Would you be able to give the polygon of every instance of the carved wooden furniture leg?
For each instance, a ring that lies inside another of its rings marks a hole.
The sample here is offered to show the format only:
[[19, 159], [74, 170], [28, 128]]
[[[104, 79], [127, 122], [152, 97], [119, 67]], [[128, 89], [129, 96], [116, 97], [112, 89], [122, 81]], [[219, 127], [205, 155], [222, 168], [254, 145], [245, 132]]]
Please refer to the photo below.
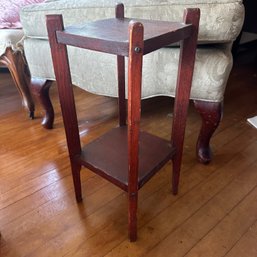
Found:
[[5, 53], [1, 56], [0, 57], [0, 63], [4, 64], [9, 70], [13, 79], [14, 82], [20, 94], [22, 99], [22, 103], [29, 111], [29, 116], [32, 120], [34, 117], [34, 109], [35, 109], [33, 100], [30, 92], [29, 87], [30, 74], [24, 57], [21, 51], [14, 51], [11, 47], [7, 47]]
[[54, 116], [54, 111], [49, 95], [49, 91], [51, 84], [52, 86], [52, 81], [48, 80], [31, 78], [31, 90], [33, 94], [34, 95], [38, 98], [45, 112], [45, 115], [43, 119], [41, 124], [42, 124], [44, 128], [48, 129], [52, 129], [53, 128]]
[[194, 103], [196, 109], [200, 114], [202, 118], [202, 125], [198, 139], [197, 143], [197, 147], [196, 151], [197, 151], [198, 160], [202, 163], [206, 164], [210, 162], [211, 160], [211, 154], [210, 141], [211, 137], [217, 128], [221, 120], [223, 112], [223, 103], [219, 102], [208, 102], [195, 100]]

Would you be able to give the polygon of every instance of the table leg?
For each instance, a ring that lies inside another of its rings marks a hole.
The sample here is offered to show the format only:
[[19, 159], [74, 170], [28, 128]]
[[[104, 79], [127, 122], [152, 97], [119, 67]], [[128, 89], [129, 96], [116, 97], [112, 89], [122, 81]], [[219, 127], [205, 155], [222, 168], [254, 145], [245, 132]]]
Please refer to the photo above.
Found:
[[181, 163], [182, 159], [183, 147], [187, 113], [193, 74], [195, 58], [196, 47], [198, 31], [199, 23], [200, 13], [199, 9], [187, 9], [184, 14], [184, 22], [187, 24], [193, 24], [193, 33], [191, 37], [186, 39], [182, 41], [180, 55], [176, 93], [174, 108], [174, 114], [172, 130], [172, 134], [171, 138], [173, 146], [176, 150], [176, 152], [172, 159], [173, 163], [172, 190], [173, 194], [177, 194], [180, 174]]
[[[126, 109], [125, 90], [125, 60], [124, 56], [117, 56], [117, 63], [118, 83], [118, 93], [119, 113], [119, 125], [121, 126], [125, 126], [126, 124]], [[116, 6], [115, 11], [115, 17], [119, 19], [125, 18], [124, 17], [124, 6], [122, 3], [118, 3]]]
[[128, 196], [129, 206], [128, 213], [129, 211], [128, 219], [129, 231], [129, 235], [130, 241], [136, 241], [137, 237], [137, 212], [138, 190], [138, 186], [139, 146], [139, 130], [140, 126], [141, 106], [141, 93], [142, 71], [143, 45], [143, 24], [136, 22], [132, 22], [129, 27], [130, 41], [129, 45], [128, 84], [128, 160], [129, 164], [128, 185]]
[[59, 44], [56, 40], [56, 30], [60, 31], [64, 29], [62, 17], [61, 15], [51, 15], [47, 17], [47, 26], [52, 55], [54, 69], [55, 71], [56, 79], [61, 107], [67, 142], [70, 160], [72, 169], [72, 173], [75, 190], [76, 198], [79, 203], [82, 199], [81, 192], [81, 186], [80, 175], [81, 165], [79, 159], [81, 152], [81, 148], [77, 117], [72, 83], [71, 78], [67, 51], [67, 47], [63, 44]]

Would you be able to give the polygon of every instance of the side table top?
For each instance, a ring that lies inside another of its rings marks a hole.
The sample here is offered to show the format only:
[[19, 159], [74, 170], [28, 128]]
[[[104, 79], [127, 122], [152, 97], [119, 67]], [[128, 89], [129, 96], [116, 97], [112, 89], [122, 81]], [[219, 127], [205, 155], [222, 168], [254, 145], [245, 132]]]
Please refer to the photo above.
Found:
[[129, 26], [132, 21], [142, 23], [144, 30], [144, 55], [165, 46], [184, 39], [191, 35], [192, 25], [177, 22], [173, 22], [150, 20], [140, 19], [124, 18], [120, 19], [116, 18], [110, 18], [112, 19], [107, 19], [90, 22], [83, 24], [68, 27], [61, 31], [56, 32], [58, 42], [61, 43], [87, 49], [119, 55], [128, 56], [129, 32], [128, 33]]

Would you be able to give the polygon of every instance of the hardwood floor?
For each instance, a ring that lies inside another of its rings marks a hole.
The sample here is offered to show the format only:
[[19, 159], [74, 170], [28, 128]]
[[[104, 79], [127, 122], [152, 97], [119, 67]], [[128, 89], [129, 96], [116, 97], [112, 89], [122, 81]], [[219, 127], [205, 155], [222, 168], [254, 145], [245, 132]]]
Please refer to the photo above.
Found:
[[[7, 73], [0, 73], [0, 224], [1, 238], [0, 257], [93, 256], [126, 256], [217, 257], [257, 257], [257, 130], [246, 122], [246, 118], [257, 115], [257, 67], [246, 58], [236, 62], [229, 80], [225, 98], [225, 108], [223, 120], [212, 140], [214, 156], [213, 162], [206, 166], [197, 162], [195, 155], [195, 145], [200, 126], [200, 117], [190, 105], [186, 134], [180, 189], [177, 196], [171, 195], [171, 165], [167, 165], [149, 182], [139, 191], [138, 228], [138, 242], [130, 243], [127, 238], [127, 204], [126, 194], [116, 187], [86, 169], [82, 170], [82, 185], [84, 200], [78, 205], [75, 200], [66, 144], [61, 116], [55, 86], [51, 92], [56, 113], [54, 130], [46, 130], [41, 127], [40, 122], [42, 114], [38, 103], [36, 107], [36, 120], [29, 120], [25, 111], [21, 106], [19, 95]], [[116, 99], [100, 96], [94, 96], [75, 87], [75, 93], [82, 141], [85, 143], [95, 138], [117, 124], [117, 104]], [[160, 97], [143, 101], [142, 112], [142, 128], [167, 139], [170, 137], [172, 102], [170, 98]]]

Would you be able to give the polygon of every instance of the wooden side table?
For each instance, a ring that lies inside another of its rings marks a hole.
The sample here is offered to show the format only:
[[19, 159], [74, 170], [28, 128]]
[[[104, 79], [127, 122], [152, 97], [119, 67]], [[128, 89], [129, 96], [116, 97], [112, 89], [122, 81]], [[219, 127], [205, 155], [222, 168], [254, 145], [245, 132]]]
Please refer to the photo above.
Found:
[[[177, 194], [187, 113], [194, 65], [200, 14], [199, 9], [187, 9], [184, 14], [184, 23], [144, 20], [138, 18], [136, 22], [128, 18], [124, 18], [124, 5], [119, 3], [116, 7], [116, 18], [96, 21], [77, 26], [71, 26], [64, 29], [62, 15], [47, 15], [47, 26], [52, 55], [65, 129], [77, 202], [82, 200], [80, 174], [81, 166], [84, 166], [113, 183], [128, 193], [128, 211], [129, 239], [134, 242], [137, 238], [137, 223], [136, 214], [137, 208], [138, 190], [171, 158], [173, 162], [173, 175], [172, 179], [173, 193]], [[78, 126], [66, 45], [117, 55], [119, 102], [119, 127], [115, 128], [82, 148], [80, 142]], [[144, 55], [177, 41], [181, 41], [181, 50], [174, 111], [174, 115], [171, 141], [167, 141], [140, 130], [141, 89], [142, 71], [142, 60]], [[126, 116], [125, 87], [125, 56], [128, 56], [128, 103]]]

